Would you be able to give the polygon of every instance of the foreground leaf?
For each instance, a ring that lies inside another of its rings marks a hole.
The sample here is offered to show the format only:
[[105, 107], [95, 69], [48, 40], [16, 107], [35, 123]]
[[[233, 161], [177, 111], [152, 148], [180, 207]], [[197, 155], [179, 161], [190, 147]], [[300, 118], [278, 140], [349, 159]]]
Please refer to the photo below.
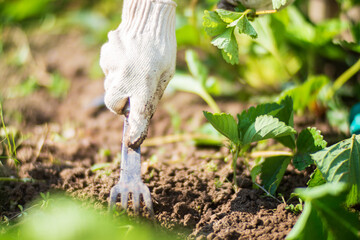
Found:
[[316, 152], [326, 147], [327, 143], [323, 138], [320, 131], [315, 128], [312, 128], [308, 127], [308, 128], [301, 131], [297, 139], [296, 145], [297, 149], [297, 153], [294, 157], [293, 163], [295, 167], [299, 170], [303, 170], [310, 165], [314, 163], [310, 155], [311, 154]]
[[266, 158], [264, 162], [262, 163], [261, 168], [261, 172], [260, 179], [261, 177], [263, 187], [273, 195], [275, 194], [278, 187], [283, 177], [287, 167], [291, 160], [291, 157], [287, 156], [276, 156], [274, 157]]
[[207, 120], [211, 123], [213, 127], [235, 144], [239, 144], [240, 143], [239, 139], [238, 134], [237, 124], [234, 118], [229, 114], [221, 113], [217, 113], [213, 114], [209, 112], [203, 111], [204, 115]]
[[321, 172], [327, 182], [344, 182], [349, 184], [352, 191], [349, 199], [348, 200], [348, 204], [352, 205], [360, 202], [360, 141], [360, 136], [354, 135], [349, 139], [347, 139], [336, 144], [310, 155], [315, 162], [318, 168]]
[[346, 211], [343, 206], [348, 191], [347, 184], [341, 183], [328, 183], [321, 186], [305, 189], [297, 189], [296, 191], [305, 202], [304, 210], [294, 227], [287, 237], [286, 240], [307, 240], [330, 239], [359, 239], [360, 235], [360, 221], [357, 214]]
[[264, 115], [256, 118], [255, 122], [249, 127], [245, 134], [243, 139], [243, 143], [244, 145], [248, 144], [262, 140], [273, 138], [281, 137], [293, 134], [297, 133], [296, 132], [292, 127], [288, 126], [286, 126], [284, 122], [280, 122], [278, 119], [273, 117], [273, 116], [268, 115]]
[[115, 240], [119, 239], [136, 240], [150, 240], [175, 239], [175, 234], [166, 233], [162, 230], [144, 221], [140, 223], [130, 219], [124, 215], [115, 218], [99, 210], [95, 210], [93, 203], [82, 201], [77, 201], [64, 196], [52, 196], [49, 200], [49, 195], [44, 194], [45, 198], [27, 209], [26, 208], [27, 215], [22, 219], [18, 219], [18, 223], [2, 229], [0, 236], [1, 240], [13, 240], [17, 239], [26, 240], [96, 240]]

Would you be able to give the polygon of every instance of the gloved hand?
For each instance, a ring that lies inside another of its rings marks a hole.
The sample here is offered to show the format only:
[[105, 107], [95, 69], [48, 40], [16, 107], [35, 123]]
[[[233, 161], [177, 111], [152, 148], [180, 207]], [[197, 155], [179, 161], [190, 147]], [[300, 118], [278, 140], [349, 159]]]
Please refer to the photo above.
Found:
[[100, 58], [100, 65], [105, 75], [105, 104], [111, 111], [117, 114], [123, 114], [128, 103], [130, 104], [129, 125], [129, 130], [125, 134], [125, 143], [130, 147], [134, 148], [138, 147], [146, 137], [148, 128], [149, 122], [156, 109], [158, 103], [169, 81], [175, 73], [176, 48], [175, 25], [175, 15], [176, 3], [171, 0], [124, 0], [122, 15], [122, 21], [117, 29], [108, 33], [108, 42], [102, 46]]

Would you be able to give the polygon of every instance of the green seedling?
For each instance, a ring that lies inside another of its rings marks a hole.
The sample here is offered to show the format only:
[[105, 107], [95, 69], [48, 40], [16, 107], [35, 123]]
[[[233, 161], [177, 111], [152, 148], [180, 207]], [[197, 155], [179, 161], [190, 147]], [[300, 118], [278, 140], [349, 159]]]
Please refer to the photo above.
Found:
[[213, 161], [208, 162], [205, 166], [206, 170], [210, 172], [216, 172], [218, 169], [218, 167], [216, 163], [212, 160]]
[[110, 157], [111, 155], [111, 151], [108, 149], [101, 148], [99, 151], [99, 155], [103, 158]]
[[210, 107], [214, 112], [220, 112], [219, 107], [211, 96], [210, 93], [216, 94], [218, 91], [218, 87], [217, 82], [215, 79], [208, 76], [208, 69], [201, 62], [196, 52], [192, 50], [186, 50], [186, 60], [188, 68], [191, 74], [186, 74], [177, 72], [174, 77], [169, 84], [169, 88], [181, 91], [193, 93], [199, 95]]
[[236, 166], [239, 156], [244, 157], [246, 152], [250, 148], [250, 144], [263, 140], [272, 138], [281, 142], [286, 146], [294, 148], [295, 146], [295, 134], [296, 132], [293, 127], [292, 99], [286, 98], [280, 103], [271, 103], [258, 105], [257, 107], [252, 107], [237, 115], [238, 122], [229, 114], [222, 113], [220, 114], [213, 114], [205, 111], [204, 114], [207, 119], [213, 126], [213, 127], [230, 140], [232, 148], [232, 155], [233, 181], [236, 185]]
[[64, 98], [67, 94], [70, 87], [70, 81], [59, 74], [52, 74], [51, 77], [51, 82], [49, 86], [47, 87], [49, 92], [53, 97], [60, 98]]
[[33, 93], [38, 89], [40, 88], [40, 86], [37, 79], [33, 77], [29, 77], [29, 78], [25, 80], [25, 81], [11, 89], [8, 98], [14, 98], [27, 96]]
[[45, 192], [47, 193], [40, 192], [40, 194], [41, 200], [39, 204], [40, 204], [40, 208], [47, 208], [49, 205], [52, 199], [50, 197], [50, 192]]
[[[281, 198], [283, 203], [286, 205], [285, 208], [286, 210], [290, 211], [295, 214], [297, 215], [301, 213], [303, 210], [303, 201], [302, 199], [298, 197], [298, 194], [294, 193], [291, 194], [290, 198], [286, 201], [283, 195], [279, 193], [279, 197]], [[296, 197], [297, 197], [299, 202], [299, 203], [295, 205], [293, 204], [288, 204], [287, 202], [293, 198]]]
[[20, 210], [20, 214], [17, 216], [20, 217], [27, 216], [28, 212], [27, 214], [27, 210], [26, 212], [24, 208], [22, 205], [18, 205], [18, 207]]
[[[17, 165], [21, 162], [17, 159], [17, 151], [16, 151], [19, 145], [16, 142], [16, 137], [17, 133], [11, 132], [9, 132], [5, 124], [3, 114], [2, 105], [0, 102], [0, 113], [1, 123], [2, 125], [0, 137], [1, 137], [0, 142], [3, 149], [3, 152], [0, 156], [0, 160], [4, 159], [6, 160], [8, 159]], [[2, 167], [2, 161], [0, 161], [0, 167]]]
[[224, 183], [218, 178], [215, 178], [214, 181], [216, 189], [217, 188], [221, 188], [222, 187]]
[[[260, 141], [268, 139], [274, 139], [292, 151], [270, 151], [270, 155], [266, 152], [262, 152], [263, 155], [256, 159], [255, 163], [250, 170], [251, 177], [254, 183], [269, 196], [274, 196], [288, 166], [291, 162], [299, 170], [303, 170], [315, 162], [310, 155], [326, 147], [327, 143], [324, 141], [320, 132], [314, 128], [309, 128], [302, 130], [295, 139], [296, 133], [293, 127], [293, 103], [291, 97], [286, 97], [279, 103], [271, 103], [261, 104], [255, 107], [250, 108], [237, 115], [237, 122], [229, 113], [213, 114], [208, 112], [204, 112], [205, 117], [216, 129], [230, 141], [230, 150], [232, 156], [233, 181], [236, 186], [236, 169], [238, 157], [245, 158], [251, 145]], [[257, 176], [260, 176], [261, 185], [256, 184]], [[250, 168], [249, 164], [245, 162], [245, 165]]]
[[100, 171], [98, 170], [103, 170], [112, 165], [111, 163], [100, 163], [92, 165], [91, 170], [93, 172]]
[[297, 215], [301, 213], [303, 210], [303, 202], [300, 198], [299, 201], [301, 202], [295, 205], [291, 204], [286, 206], [285, 209], [292, 212], [293, 213]]

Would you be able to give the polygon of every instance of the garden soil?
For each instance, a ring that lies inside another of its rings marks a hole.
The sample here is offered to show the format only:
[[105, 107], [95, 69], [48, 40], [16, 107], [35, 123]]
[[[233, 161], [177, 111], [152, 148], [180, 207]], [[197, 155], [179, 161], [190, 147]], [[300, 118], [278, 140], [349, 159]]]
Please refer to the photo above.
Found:
[[[111, 113], [103, 107], [94, 106], [94, 100], [103, 94], [102, 79], [90, 80], [88, 76], [91, 63], [89, 56], [96, 57], [99, 49], [84, 49], [80, 34], [74, 33], [49, 39], [35, 38], [30, 42], [32, 49], [36, 49], [34, 57], [45, 64], [45, 70], [49, 72], [57, 72], [71, 80], [71, 87], [67, 96], [60, 100], [55, 100], [42, 88], [31, 96], [5, 102], [5, 115], [18, 110], [23, 116], [23, 122], [17, 127], [26, 137], [18, 149], [17, 155], [21, 163], [17, 173], [10, 166], [7, 174], [23, 178], [29, 178], [29, 182], [8, 182], [0, 184], [0, 215], [13, 219], [19, 214], [18, 205], [29, 206], [32, 201], [39, 197], [39, 193], [63, 191], [76, 198], [90, 201], [98, 208], [104, 208], [107, 204], [111, 187], [118, 182], [123, 118]], [[142, 146], [142, 174], [144, 182], [149, 186], [153, 200], [155, 215], [154, 221], [168, 229], [185, 232], [179, 238], [218, 239], [284, 239], [296, 222], [299, 216], [286, 209], [286, 205], [281, 197], [274, 198], [266, 196], [265, 192], [254, 187], [243, 159], [239, 159], [236, 180], [239, 187], [235, 189], [232, 184], [233, 173], [230, 167], [229, 153], [227, 147], [200, 147], [180, 136], [196, 132], [206, 121], [202, 114], [202, 110], [211, 110], [198, 96], [184, 93], [166, 94], [165, 95], [151, 122], [148, 139]], [[295, 188], [306, 186], [310, 171], [299, 172], [289, 166], [280, 185], [278, 192], [288, 199]], [[339, 140], [339, 134], [315, 117], [296, 118], [296, 128], [300, 129], [316, 125], [324, 134], [329, 143]], [[218, 103], [223, 111], [235, 114], [243, 110], [246, 106], [238, 102], [219, 99]], [[17, 72], [5, 71], [9, 78]], [[287, 202], [296, 204], [296, 198]], [[143, 215], [147, 215], [144, 207]], [[168, 139], [163, 136], [173, 136]]]

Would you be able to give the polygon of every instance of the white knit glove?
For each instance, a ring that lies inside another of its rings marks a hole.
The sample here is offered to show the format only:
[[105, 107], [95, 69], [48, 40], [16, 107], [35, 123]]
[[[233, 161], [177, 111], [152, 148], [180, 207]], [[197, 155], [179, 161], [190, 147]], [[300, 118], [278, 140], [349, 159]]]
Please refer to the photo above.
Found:
[[156, 109], [158, 103], [169, 81], [173, 76], [175, 71], [176, 49], [175, 24], [175, 15], [176, 3], [171, 0], [124, 0], [122, 15], [122, 21], [117, 29], [108, 33], [108, 37], [109, 41], [102, 46], [100, 60], [100, 65], [105, 75], [105, 104], [111, 111], [117, 114], [124, 114], [125, 108], [128, 102], [130, 103], [129, 128], [126, 134], [125, 140], [127, 145], [131, 147], [138, 147], [146, 137], [148, 128], [149, 122]]

